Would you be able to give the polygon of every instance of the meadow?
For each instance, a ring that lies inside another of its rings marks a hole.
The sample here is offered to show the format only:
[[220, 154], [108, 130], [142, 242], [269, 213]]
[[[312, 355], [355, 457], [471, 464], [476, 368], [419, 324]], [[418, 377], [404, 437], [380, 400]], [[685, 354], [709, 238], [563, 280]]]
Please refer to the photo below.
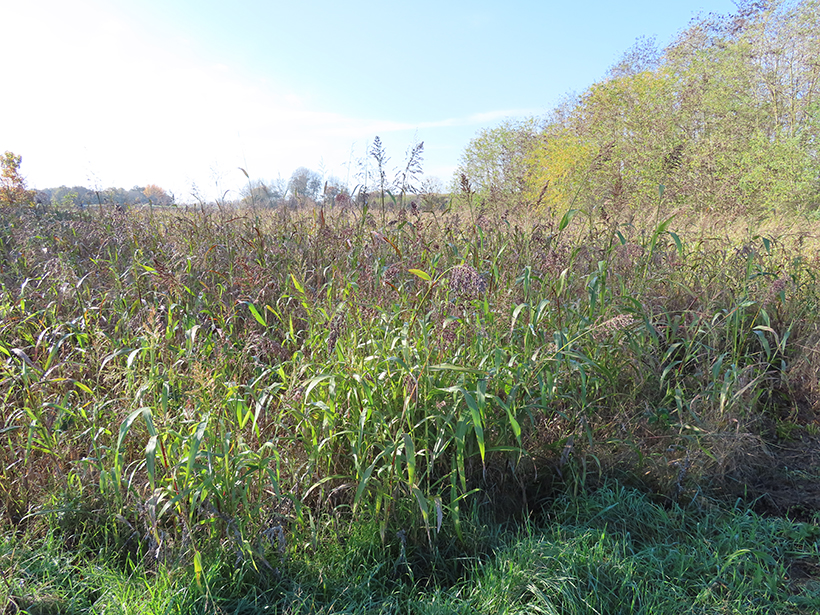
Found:
[[818, 223], [805, 216], [743, 216], [662, 209], [637, 219], [570, 209], [560, 216], [479, 199], [467, 190], [446, 203], [420, 198], [408, 206], [347, 201], [336, 207], [268, 208], [224, 205], [126, 210], [5, 209], [0, 224], [0, 394], [2, 398], [0, 598], [6, 613], [245, 613], [438, 612], [525, 613], [816, 613], [820, 607], [820, 546], [818, 320]]

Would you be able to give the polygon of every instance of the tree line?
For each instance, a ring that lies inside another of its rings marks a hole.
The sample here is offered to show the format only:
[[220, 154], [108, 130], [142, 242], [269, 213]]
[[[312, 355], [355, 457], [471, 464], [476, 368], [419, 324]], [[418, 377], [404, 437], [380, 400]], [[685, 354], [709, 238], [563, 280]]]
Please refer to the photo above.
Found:
[[173, 194], [154, 184], [150, 184], [146, 186], [135, 186], [130, 189], [112, 187], [100, 190], [81, 186], [49, 188], [41, 189], [36, 192], [49, 204], [60, 207], [72, 207], [81, 209], [96, 206], [113, 206], [117, 207], [138, 206], [148, 206], [167, 207], [175, 205], [176, 201]]
[[407, 149], [403, 163], [397, 167], [392, 165], [380, 137], [376, 136], [368, 150], [367, 156], [356, 162], [355, 184], [352, 188], [337, 177], [317, 172], [306, 167], [298, 167], [287, 182], [281, 177], [271, 182], [252, 180], [243, 169], [249, 184], [241, 191], [242, 203], [246, 205], [295, 206], [310, 204], [330, 206], [358, 201], [363, 205], [369, 203], [378, 205], [383, 211], [387, 206], [405, 206], [409, 195], [423, 194], [428, 197], [441, 192], [441, 186], [435, 178], [423, 178], [423, 142], [415, 142]]
[[472, 140], [462, 156], [458, 171], [476, 193], [499, 202], [523, 203], [559, 214], [573, 207], [608, 213], [677, 206], [745, 213], [775, 211], [779, 208], [817, 210], [820, 206], [820, 161], [817, 150], [820, 125], [820, 7], [818, 0], [744, 0], [733, 15], [704, 15], [692, 21], [668, 47], [659, 50], [653, 39], [639, 39], [603, 79], [578, 96], [571, 96], [546, 117], [510, 122], [482, 131]]

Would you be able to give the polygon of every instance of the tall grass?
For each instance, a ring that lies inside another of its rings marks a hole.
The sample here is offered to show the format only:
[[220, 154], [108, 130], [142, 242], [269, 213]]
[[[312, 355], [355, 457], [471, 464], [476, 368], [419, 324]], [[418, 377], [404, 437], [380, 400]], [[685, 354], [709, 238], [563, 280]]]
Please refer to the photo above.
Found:
[[384, 222], [352, 207], [307, 211], [206, 208], [171, 212], [61, 213], [5, 212], [0, 230], [0, 379], [3, 408], [0, 488], [7, 525], [32, 529], [45, 518], [71, 543], [126, 546], [129, 560], [190, 564], [201, 587], [207, 589], [209, 560], [229, 551], [239, 568], [258, 574], [279, 570], [293, 553], [346, 523], [371, 523], [384, 546], [437, 561], [435, 553], [470, 555], [476, 517], [503, 519], [538, 512], [561, 483], [576, 495], [611, 471], [625, 472], [669, 501], [688, 502], [729, 479], [739, 480], [763, 458], [763, 422], [797, 424], [794, 408], [816, 408], [817, 374], [811, 369], [817, 301], [816, 248], [807, 234], [730, 235], [675, 218], [645, 229], [572, 211], [560, 220], [543, 220], [525, 210], [497, 211], [471, 203], [469, 210], [382, 209]]

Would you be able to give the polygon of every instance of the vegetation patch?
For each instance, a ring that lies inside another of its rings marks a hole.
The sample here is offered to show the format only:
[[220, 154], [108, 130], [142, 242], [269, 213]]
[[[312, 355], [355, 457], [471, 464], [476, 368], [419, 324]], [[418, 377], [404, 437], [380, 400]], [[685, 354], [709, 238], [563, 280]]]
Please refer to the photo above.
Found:
[[[767, 63], [770, 40], [782, 40], [793, 70], [811, 76], [817, 67], [802, 54], [804, 38], [817, 31], [814, 2], [746, 4], [736, 17], [698, 22], [652, 62], [626, 60], [561, 116], [480, 135], [467, 151], [452, 195], [419, 193], [422, 145], [415, 145], [391, 184], [379, 140], [370, 150], [377, 172], [360, 188], [322, 198], [308, 169], [288, 199], [261, 198], [265, 188], [251, 181], [245, 201], [170, 207], [153, 188], [147, 206], [100, 201], [92, 208], [39, 200], [19, 176], [20, 157], [6, 153], [0, 199], [0, 439], [2, 599], [5, 612], [278, 612], [813, 613], [819, 608], [818, 445], [820, 438], [818, 287], [816, 110], [801, 89], [786, 114], [762, 85], [782, 73]], [[705, 80], [707, 65], [727, 79]], [[741, 119], [756, 131], [736, 133]]]

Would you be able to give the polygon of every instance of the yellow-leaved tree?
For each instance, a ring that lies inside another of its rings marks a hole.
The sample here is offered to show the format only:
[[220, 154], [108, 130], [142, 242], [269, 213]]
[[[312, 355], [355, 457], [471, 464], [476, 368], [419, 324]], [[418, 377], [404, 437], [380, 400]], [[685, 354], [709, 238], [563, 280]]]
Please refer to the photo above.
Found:
[[595, 153], [595, 144], [565, 127], [554, 127], [546, 137], [527, 154], [528, 166], [532, 169], [526, 199], [538, 209], [560, 216], [573, 206], [586, 178], [585, 171], [589, 169]]
[[7, 150], [0, 159], [0, 167], [2, 167], [0, 174], [0, 206], [33, 206], [35, 202], [35, 194], [33, 190], [28, 190], [24, 179], [20, 173], [20, 168], [22, 161], [22, 156], [16, 155]]
[[143, 190], [143, 195], [149, 199], [150, 204], [162, 207], [163, 206], [169, 206], [173, 204], [173, 198], [162, 188], [154, 184], [148, 184]]

